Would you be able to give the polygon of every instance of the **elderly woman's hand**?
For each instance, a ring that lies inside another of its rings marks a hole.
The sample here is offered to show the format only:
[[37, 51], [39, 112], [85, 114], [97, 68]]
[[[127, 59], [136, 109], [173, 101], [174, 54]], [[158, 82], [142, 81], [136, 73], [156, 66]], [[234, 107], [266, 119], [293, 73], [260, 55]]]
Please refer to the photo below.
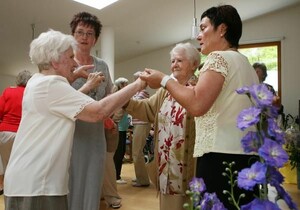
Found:
[[90, 73], [88, 76], [86, 83], [88, 85], [92, 88], [90, 89], [93, 89], [97, 87], [102, 83], [100, 82], [104, 82], [105, 81], [105, 77], [103, 73], [101, 72], [97, 72], [93, 73]]
[[146, 81], [144, 81], [139, 78], [135, 80], [134, 83], [137, 83], [139, 86], [139, 91], [140, 91], [146, 88], [147, 86], [147, 85]]
[[141, 79], [147, 82], [147, 83], [151, 88], [156, 89], [160, 87], [161, 86], [160, 84], [162, 80], [162, 79], [165, 75], [165, 74], [159, 71], [151, 69], [146, 68], [144, 72], [140, 74], [140, 79]]
[[83, 78], [87, 79], [89, 75], [89, 73], [87, 71], [90, 69], [94, 68], [94, 65], [84, 65], [82, 66], [81, 66], [75, 69], [73, 73], [74, 75], [74, 81], [78, 78]]
[[96, 73], [91, 73], [89, 74], [86, 82], [79, 90], [80, 91], [86, 94], [92, 90], [98, 87], [101, 83], [101, 82], [105, 81], [105, 77], [102, 72], [94, 72]]

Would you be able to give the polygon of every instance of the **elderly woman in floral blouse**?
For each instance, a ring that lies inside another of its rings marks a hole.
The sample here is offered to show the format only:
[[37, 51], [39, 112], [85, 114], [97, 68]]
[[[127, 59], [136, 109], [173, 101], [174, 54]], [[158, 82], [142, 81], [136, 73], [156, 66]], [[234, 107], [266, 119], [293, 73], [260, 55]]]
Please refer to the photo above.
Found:
[[[194, 146], [195, 134], [195, 130], [194, 119], [187, 112], [170, 94], [166, 89], [160, 88], [155, 94], [148, 99], [138, 100], [131, 99], [126, 107], [126, 111], [134, 117], [144, 121], [155, 123], [155, 160], [150, 165], [154, 172], [149, 174], [153, 183], [157, 185], [157, 188], [160, 192], [160, 210], [168, 209], [177, 210], [183, 210], [183, 205], [187, 200], [185, 193], [188, 187], [188, 184], [194, 175], [194, 160], [192, 156]], [[170, 51], [171, 61], [171, 66], [172, 76], [182, 85], [191, 86], [190, 81], [195, 79], [194, 73], [200, 62], [200, 55], [197, 49], [191, 43], [179, 43]]]

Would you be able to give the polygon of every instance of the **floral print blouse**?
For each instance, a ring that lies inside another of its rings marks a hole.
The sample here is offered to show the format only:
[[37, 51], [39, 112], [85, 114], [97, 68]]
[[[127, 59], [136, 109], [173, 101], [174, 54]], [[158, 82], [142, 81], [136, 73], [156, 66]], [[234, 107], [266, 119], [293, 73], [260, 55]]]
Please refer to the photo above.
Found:
[[175, 100], [168, 92], [167, 95], [162, 105], [158, 114], [158, 160], [159, 170], [158, 174], [159, 178], [159, 186], [161, 193], [166, 194], [184, 194], [186, 188], [182, 186], [183, 172], [184, 165], [186, 160], [185, 156], [185, 137], [186, 119], [187, 113], [185, 109], [179, 104]]

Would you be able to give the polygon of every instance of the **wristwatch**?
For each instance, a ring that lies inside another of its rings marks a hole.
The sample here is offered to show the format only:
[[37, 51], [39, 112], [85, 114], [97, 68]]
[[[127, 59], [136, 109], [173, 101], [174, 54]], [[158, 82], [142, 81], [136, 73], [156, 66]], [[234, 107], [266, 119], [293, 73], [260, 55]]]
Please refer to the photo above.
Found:
[[166, 87], [166, 83], [171, 79], [172, 79], [169, 75], [165, 75], [161, 81], [160, 86], [161, 84], [161, 87], [165, 88]]

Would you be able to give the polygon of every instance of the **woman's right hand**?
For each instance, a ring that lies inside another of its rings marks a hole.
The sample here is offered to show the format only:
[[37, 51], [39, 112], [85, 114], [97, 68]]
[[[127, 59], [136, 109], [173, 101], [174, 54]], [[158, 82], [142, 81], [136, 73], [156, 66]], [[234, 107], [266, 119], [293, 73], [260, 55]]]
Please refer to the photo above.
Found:
[[155, 89], [160, 88], [160, 84], [162, 80], [165, 75], [165, 74], [157, 70], [145, 68], [145, 70], [142, 74], [141, 72], [139, 79], [140, 78], [144, 81], [146, 81], [150, 88]]
[[88, 75], [86, 83], [78, 90], [81, 91], [81, 92], [86, 94], [88, 93], [92, 90], [98, 87], [101, 83], [101, 82], [105, 81], [105, 77], [102, 72], [93, 72], [95, 73], [91, 73]]
[[87, 79], [89, 74], [88, 71], [89, 70], [95, 67], [93, 66], [95, 65], [82, 65], [84, 66], [80, 66], [74, 70], [73, 75], [74, 73], [74, 78], [76, 79], [81, 77]]
[[101, 82], [105, 81], [105, 77], [103, 73], [101, 72], [93, 72], [95, 73], [90, 73], [88, 76], [87, 80], [85, 84], [90, 88], [90, 90], [97, 88], [101, 83]]

